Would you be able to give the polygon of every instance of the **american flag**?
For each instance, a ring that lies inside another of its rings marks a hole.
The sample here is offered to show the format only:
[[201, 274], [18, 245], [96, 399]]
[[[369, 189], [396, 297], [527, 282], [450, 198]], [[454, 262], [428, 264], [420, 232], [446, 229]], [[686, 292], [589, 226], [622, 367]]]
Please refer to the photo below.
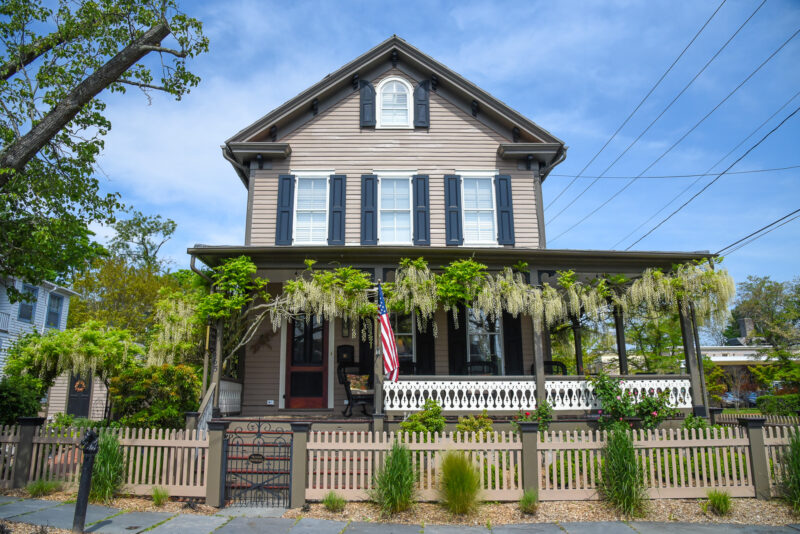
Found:
[[384, 373], [388, 376], [390, 381], [398, 382], [399, 378], [399, 364], [397, 348], [395, 338], [386, 306], [384, 296], [380, 283], [378, 286], [378, 298], [380, 330], [380, 334], [383, 352]]

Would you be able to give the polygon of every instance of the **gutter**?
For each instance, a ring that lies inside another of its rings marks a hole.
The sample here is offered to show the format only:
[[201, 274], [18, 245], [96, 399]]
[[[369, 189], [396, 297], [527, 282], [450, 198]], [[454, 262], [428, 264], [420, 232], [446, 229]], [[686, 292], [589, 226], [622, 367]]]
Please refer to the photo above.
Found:
[[542, 184], [552, 170], [566, 159], [567, 147], [562, 145], [559, 149], [556, 155], [552, 161], [544, 169], [540, 170], [540, 180]]
[[236, 160], [228, 143], [226, 141], [225, 145], [221, 145], [223, 157], [232, 164], [236, 172], [246, 189], [249, 189], [249, 169], [247, 168]]

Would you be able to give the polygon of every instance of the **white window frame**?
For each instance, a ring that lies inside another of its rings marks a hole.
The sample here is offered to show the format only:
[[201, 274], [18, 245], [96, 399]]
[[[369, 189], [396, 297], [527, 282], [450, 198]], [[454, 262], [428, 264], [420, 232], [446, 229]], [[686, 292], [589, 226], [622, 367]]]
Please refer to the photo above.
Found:
[[[305, 246], [310, 245], [328, 245], [328, 238], [327, 240], [330, 212], [330, 176], [336, 173], [332, 170], [311, 170], [307, 171], [290, 171], [290, 174], [294, 175], [294, 184], [293, 207], [292, 244]], [[325, 239], [321, 241], [308, 241], [298, 242], [296, 237], [297, 221], [298, 190], [299, 180], [304, 179], [320, 179], [325, 177], [326, 181], [325, 216]]]
[[[45, 315], [44, 324], [46, 328], [56, 329], [60, 329], [63, 315], [64, 304], [65, 300], [64, 296], [52, 292], [48, 294], [47, 305]], [[49, 325], [48, 322], [49, 315], [51, 311], [50, 308], [50, 304], [54, 298], [59, 299], [60, 303], [58, 311], [58, 319], [55, 325]]]
[[[465, 236], [463, 245], [468, 246], [498, 246], [498, 233], [497, 210], [495, 184], [496, 176], [499, 172], [495, 171], [455, 171], [462, 178], [460, 183], [462, 204], [461, 207], [461, 216], [462, 228]], [[490, 180], [490, 190], [492, 198], [493, 222], [493, 240], [473, 241], [466, 241], [466, 220], [465, 216], [466, 212], [465, 203], [464, 186], [465, 178], [471, 178], [486, 179]]]
[[[488, 336], [497, 336], [499, 342], [499, 346], [501, 350], [501, 357], [499, 358], [498, 375], [496, 376], [505, 376], [505, 363], [506, 355], [505, 353], [503, 319], [501, 315], [497, 320], [499, 324], [499, 331], [495, 333], [489, 333]], [[470, 324], [469, 315], [473, 309], [466, 307], [466, 313], [467, 315], [464, 319], [466, 323], [466, 362], [468, 365], [471, 360], [470, 347], [471, 349], [470, 338]]]
[[[412, 332], [411, 330], [412, 344], [412, 361], [415, 365], [417, 361], [416, 340], [416, 313], [412, 311], [410, 314], [411, 316], [411, 324]], [[401, 315], [406, 315], [395, 312], [390, 312], [390, 323], [392, 317], [395, 317], [395, 324], [396, 322], [396, 318]], [[394, 331], [395, 336], [398, 334]], [[393, 332], [394, 330], [394, 326], [392, 326]], [[403, 333], [404, 336], [408, 334]]]
[[[39, 300], [39, 294], [40, 288], [29, 284], [23, 283], [21, 292], [24, 294], [29, 293], [33, 295], [34, 299], [31, 301], [24, 300], [19, 302], [16, 317], [18, 322], [30, 324], [35, 324], [36, 322], [37, 305]], [[21, 310], [23, 305], [31, 305], [31, 319], [26, 319], [21, 317]], [[33, 291], [26, 291], [29, 287]]]
[[[385, 171], [373, 171], [378, 177], [377, 207], [378, 213], [378, 218], [377, 222], [378, 230], [378, 245], [413, 245], [414, 228], [413, 205], [413, 176], [418, 173], [416, 170], [412, 171], [404, 171], [389, 170]], [[383, 240], [381, 235], [382, 197], [382, 178], [395, 179], [407, 178], [409, 190], [409, 211], [410, 229], [408, 241], [387, 241]]]
[[[376, 129], [414, 129], [414, 122], [413, 87], [408, 81], [398, 76], [391, 76], [380, 81], [376, 89]], [[404, 125], [397, 125], [393, 124], [387, 125], [383, 124], [383, 112], [382, 103], [383, 105], [382, 93], [383, 87], [387, 84], [394, 81], [399, 82], [404, 85], [408, 93], [407, 107], [408, 109], [408, 122]]]

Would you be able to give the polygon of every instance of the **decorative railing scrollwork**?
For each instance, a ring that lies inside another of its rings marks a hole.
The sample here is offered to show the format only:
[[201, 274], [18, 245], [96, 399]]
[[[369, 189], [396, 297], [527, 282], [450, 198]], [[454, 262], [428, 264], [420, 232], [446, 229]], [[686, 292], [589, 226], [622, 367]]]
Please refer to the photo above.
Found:
[[536, 386], [532, 379], [514, 379], [510, 376], [508, 380], [483, 380], [476, 378], [461, 380], [401, 380], [397, 382], [385, 382], [384, 387], [384, 409], [388, 411], [417, 411], [421, 409], [426, 399], [436, 400], [444, 412], [453, 411], [463, 412], [468, 411], [478, 412], [483, 410], [494, 411], [510, 411], [531, 410], [536, 408], [535, 390]]

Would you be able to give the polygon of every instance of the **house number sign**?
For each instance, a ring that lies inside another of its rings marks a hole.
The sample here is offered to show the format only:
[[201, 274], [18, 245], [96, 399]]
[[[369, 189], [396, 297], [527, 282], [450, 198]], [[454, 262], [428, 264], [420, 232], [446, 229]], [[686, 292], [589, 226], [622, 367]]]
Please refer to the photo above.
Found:
[[250, 455], [249, 455], [248, 459], [250, 463], [256, 464], [260, 464], [264, 462], [265, 459], [263, 455], [258, 453], [254, 453]]

